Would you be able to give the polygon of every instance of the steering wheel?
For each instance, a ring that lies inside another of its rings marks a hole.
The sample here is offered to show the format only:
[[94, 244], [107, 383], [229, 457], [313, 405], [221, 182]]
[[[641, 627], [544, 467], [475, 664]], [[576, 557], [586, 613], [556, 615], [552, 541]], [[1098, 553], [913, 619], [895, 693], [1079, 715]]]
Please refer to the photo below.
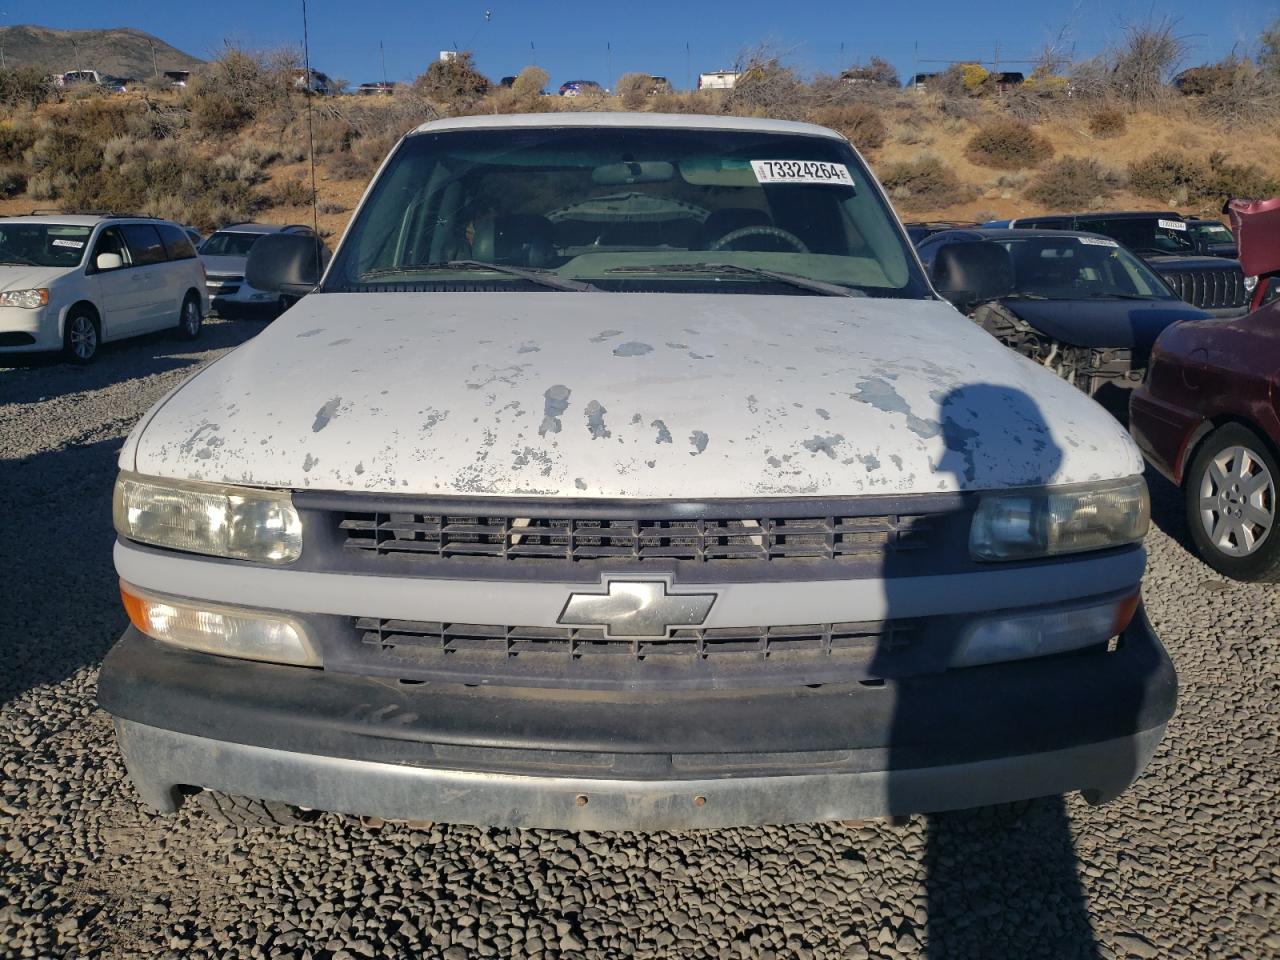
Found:
[[809, 249], [801, 239], [788, 231], [774, 226], [764, 225], [749, 225], [731, 231], [725, 234], [710, 244], [708, 249], [714, 251], [724, 250], [737, 241], [750, 236], [770, 237], [779, 240], [799, 253], [808, 253]]

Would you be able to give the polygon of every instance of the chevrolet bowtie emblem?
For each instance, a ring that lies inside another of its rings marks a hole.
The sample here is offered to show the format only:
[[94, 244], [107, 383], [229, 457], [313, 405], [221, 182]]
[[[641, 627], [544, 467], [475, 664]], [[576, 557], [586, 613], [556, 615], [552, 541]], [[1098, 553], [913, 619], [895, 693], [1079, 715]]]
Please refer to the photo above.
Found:
[[604, 628], [605, 637], [611, 639], [660, 639], [669, 637], [673, 628], [698, 626], [704, 623], [717, 595], [709, 593], [669, 593], [670, 582], [666, 580], [626, 580], [606, 578], [605, 593], [572, 593], [557, 621], [562, 624], [576, 626], [599, 626]]

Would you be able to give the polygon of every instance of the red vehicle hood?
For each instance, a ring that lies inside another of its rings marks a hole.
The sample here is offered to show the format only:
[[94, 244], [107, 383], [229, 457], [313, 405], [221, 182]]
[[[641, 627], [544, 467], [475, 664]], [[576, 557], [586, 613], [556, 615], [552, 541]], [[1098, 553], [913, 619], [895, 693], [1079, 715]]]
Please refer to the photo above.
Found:
[[1230, 214], [1232, 229], [1239, 247], [1239, 257], [1244, 273], [1248, 276], [1262, 276], [1280, 271], [1280, 198], [1253, 201], [1231, 200], [1226, 211]]

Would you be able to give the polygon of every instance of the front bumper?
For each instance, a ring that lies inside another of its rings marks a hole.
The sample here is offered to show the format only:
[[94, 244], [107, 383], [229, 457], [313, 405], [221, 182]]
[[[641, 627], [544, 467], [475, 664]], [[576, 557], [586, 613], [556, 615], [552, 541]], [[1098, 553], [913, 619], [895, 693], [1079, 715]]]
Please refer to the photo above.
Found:
[[18, 307], [0, 307], [0, 353], [23, 353], [56, 350], [61, 349], [62, 343], [58, 312], [50, 306], [30, 310]]
[[620, 694], [417, 683], [343, 675], [187, 653], [149, 640], [131, 629], [109, 654], [100, 674], [100, 704], [116, 718], [119, 744], [141, 799], [162, 810], [176, 810], [183, 786], [196, 786], [316, 808], [390, 818], [518, 827], [658, 830], [849, 819], [956, 809], [1081, 790], [1091, 802], [1105, 802], [1125, 790], [1149, 760], [1175, 707], [1175, 669], [1141, 613], [1112, 652], [1098, 651], [960, 670], [903, 680], [763, 691]]
[[224, 317], [240, 314], [268, 314], [278, 310], [279, 299], [277, 295], [253, 288], [241, 280], [219, 280], [211, 276], [206, 285], [206, 289], [211, 309], [214, 313]]

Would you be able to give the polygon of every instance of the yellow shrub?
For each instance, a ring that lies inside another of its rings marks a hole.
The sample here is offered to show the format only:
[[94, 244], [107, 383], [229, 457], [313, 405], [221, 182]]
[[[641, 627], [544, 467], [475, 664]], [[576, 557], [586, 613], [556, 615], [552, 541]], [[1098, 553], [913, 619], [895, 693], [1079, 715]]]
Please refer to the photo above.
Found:
[[973, 63], [961, 64], [961, 75], [964, 88], [968, 93], [975, 94], [979, 92], [990, 75], [989, 71], [979, 64]]

